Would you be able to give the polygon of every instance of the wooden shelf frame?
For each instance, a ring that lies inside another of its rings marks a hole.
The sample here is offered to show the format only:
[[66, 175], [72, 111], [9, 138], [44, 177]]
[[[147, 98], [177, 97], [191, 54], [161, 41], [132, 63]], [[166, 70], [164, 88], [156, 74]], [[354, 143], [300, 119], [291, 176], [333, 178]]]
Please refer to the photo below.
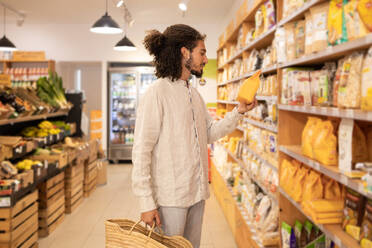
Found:
[[30, 116], [16, 118], [14, 119], [8, 119], [0, 120], [0, 126], [7, 125], [12, 125], [16, 123], [26, 122], [30, 121], [39, 120], [44, 120], [50, 118], [63, 116], [67, 116], [68, 114], [68, 112], [64, 111], [58, 111], [58, 112], [46, 114]]

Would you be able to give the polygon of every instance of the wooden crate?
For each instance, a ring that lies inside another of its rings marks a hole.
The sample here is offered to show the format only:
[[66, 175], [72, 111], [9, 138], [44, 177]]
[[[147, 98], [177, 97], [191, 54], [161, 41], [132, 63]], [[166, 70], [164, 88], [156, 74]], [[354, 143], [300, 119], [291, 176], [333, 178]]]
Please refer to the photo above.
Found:
[[20, 200], [11, 208], [0, 208], [0, 248], [16, 248], [20, 247], [24, 248], [37, 247], [38, 233], [38, 205], [37, 201], [38, 197], [38, 192], [37, 190], [29, 194]]
[[84, 169], [84, 164], [82, 163], [79, 164], [75, 163], [72, 165], [67, 167], [65, 171], [65, 178], [71, 178], [71, 179], [80, 174], [83, 173]]
[[83, 187], [81, 186], [80, 188], [76, 188], [79, 190], [75, 193], [70, 195], [69, 198], [66, 198], [65, 207], [65, 213], [67, 213], [69, 214], [75, 211], [77, 207], [81, 204], [84, 198], [83, 197]]
[[83, 192], [84, 170], [84, 165], [85, 164], [82, 163], [71, 166], [66, 169], [65, 186], [65, 213], [66, 213], [70, 214], [71, 213], [80, 205], [83, 200]]
[[88, 197], [95, 191], [97, 183], [97, 177], [93, 178], [88, 184], [84, 184], [84, 197]]
[[40, 207], [39, 210], [39, 237], [45, 237], [54, 231], [59, 224], [63, 221], [65, 212], [65, 199], [64, 176], [64, 172], [62, 172], [41, 185], [39, 188], [40, 189], [39, 196]]

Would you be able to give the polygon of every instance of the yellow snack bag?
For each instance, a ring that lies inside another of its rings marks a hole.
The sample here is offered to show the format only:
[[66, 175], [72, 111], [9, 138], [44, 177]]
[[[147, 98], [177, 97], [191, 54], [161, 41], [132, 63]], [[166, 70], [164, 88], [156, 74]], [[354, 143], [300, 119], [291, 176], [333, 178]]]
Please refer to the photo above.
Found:
[[344, 202], [342, 201], [338, 201], [320, 200], [317, 200], [309, 202], [309, 206], [317, 213], [338, 212], [343, 211], [344, 207]]
[[293, 166], [290, 161], [289, 161], [285, 159], [282, 162], [281, 166], [280, 179], [280, 184], [284, 190], [288, 177], [289, 168]]
[[314, 157], [320, 162], [325, 165], [332, 166], [336, 166], [338, 161], [337, 144], [337, 139], [333, 132], [333, 126], [331, 121], [325, 121], [318, 125], [319, 129], [317, 128], [318, 132], [314, 135], [314, 139], [312, 144]]
[[324, 185], [325, 190], [324, 193], [324, 198], [327, 200], [342, 200], [342, 193], [339, 185], [335, 180], [331, 179], [328, 178], [327, 182]]
[[314, 117], [309, 117], [305, 127], [302, 133], [302, 153], [306, 156], [311, 157], [309, 158], [314, 158], [312, 146], [312, 141], [313, 137], [316, 133], [317, 132], [316, 127], [320, 122], [321, 124], [321, 119]]
[[372, 32], [372, 0], [359, 0], [358, 2], [357, 9], [360, 16], [360, 17], [370, 32]]
[[309, 171], [307, 168], [303, 167], [299, 169], [294, 180], [294, 187], [292, 187], [292, 192], [291, 197], [297, 202], [301, 202], [303, 197], [304, 187], [306, 180], [307, 174], [308, 176]]
[[348, 233], [350, 235], [355, 239], [359, 241], [360, 239], [360, 228], [359, 226], [351, 225], [347, 225], [346, 228], [346, 233]]
[[311, 171], [309, 175], [306, 178], [305, 184], [304, 188], [303, 201], [304, 202], [315, 200], [323, 199], [323, 185], [321, 179], [321, 175], [314, 171]]
[[364, 248], [372, 248], [372, 241], [371, 241], [367, 239], [362, 239], [361, 242], [361, 247]]
[[334, 45], [339, 44], [343, 42], [342, 38], [343, 34], [343, 0], [331, 0], [330, 3], [328, 15], [328, 40], [329, 44]]
[[298, 172], [299, 167], [295, 165], [292, 163], [288, 170], [288, 177], [284, 185], [285, 186], [284, 188], [288, 194], [290, 194], [293, 188], [294, 187], [295, 187], [294, 181], [296, 176], [297, 170]]
[[[372, 47], [370, 47], [363, 61], [362, 72], [362, 98], [361, 109], [371, 111], [372, 109]], [[371, 1], [371, 9], [372, 7], [372, 0]], [[370, 11], [372, 12], [372, 8]]]
[[361, 19], [357, 10], [358, 0], [350, 0], [346, 5], [345, 3], [344, 10], [346, 23], [347, 35], [348, 40], [352, 40], [361, 37], [365, 36], [368, 32], [368, 31]]
[[237, 98], [237, 101], [242, 102], [251, 103], [253, 102], [257, 91], [260, 85], [260, 78], [261, 70], [258, 70], [256, 73], [249, 78], [245, 80], [241, 87], [240, 87]]

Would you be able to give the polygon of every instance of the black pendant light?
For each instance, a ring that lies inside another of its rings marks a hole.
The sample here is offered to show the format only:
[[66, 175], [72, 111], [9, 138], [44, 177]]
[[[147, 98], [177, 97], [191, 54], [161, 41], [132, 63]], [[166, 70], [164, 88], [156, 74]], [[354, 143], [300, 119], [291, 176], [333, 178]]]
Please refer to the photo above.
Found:
[[5, 34], [6, 30], [6, 9], [4, 6], [4, 35], [0, 40], [0, 51], [13, 51], [17, 50], [17, 49], [13, 43], [7, 38]]
[[123, 32], [123, 31], [115, 21], [108, 15], [107, 8], [107, 1], [109, 0], [106, 0], [106, 10], [105, 15], [104, 15], [97, 21], [94, 24], [91, 28], [90, 31], [94, 33], [107, 34], [118, 34]]
[[119, 51], [135, 51], [137, 49], [135, 45], [126, 37], [126, 34], [123, 39], [122, 39], [115, 45], [114, 50]]

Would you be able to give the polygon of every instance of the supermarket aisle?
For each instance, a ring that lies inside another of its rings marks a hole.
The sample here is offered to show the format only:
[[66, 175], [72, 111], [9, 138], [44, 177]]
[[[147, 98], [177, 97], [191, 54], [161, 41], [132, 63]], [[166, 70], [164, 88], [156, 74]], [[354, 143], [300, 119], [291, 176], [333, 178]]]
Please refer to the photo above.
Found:
[[[66, 215], [64, 222], [50, 235], [47, 238], [39, 239], [39, 247], [42, 248], [101, 248], [105, 247], [104, 226], [104, 220], [111, 218], [126, 218], [135, 220], [139, 217], [137, 201], [132, 193], [131, 188], [130, 176], [132, 165], [117, 165], [108, 167], [108, 185], [97, 187], [97, 189], [90, 197], [85, 199], [81, 206], [72, 215]], [[203, 229], [201, 248], [236, 248], [233, 236], [220, 208], [213, 194], [207, 202], [205, 218]]]

